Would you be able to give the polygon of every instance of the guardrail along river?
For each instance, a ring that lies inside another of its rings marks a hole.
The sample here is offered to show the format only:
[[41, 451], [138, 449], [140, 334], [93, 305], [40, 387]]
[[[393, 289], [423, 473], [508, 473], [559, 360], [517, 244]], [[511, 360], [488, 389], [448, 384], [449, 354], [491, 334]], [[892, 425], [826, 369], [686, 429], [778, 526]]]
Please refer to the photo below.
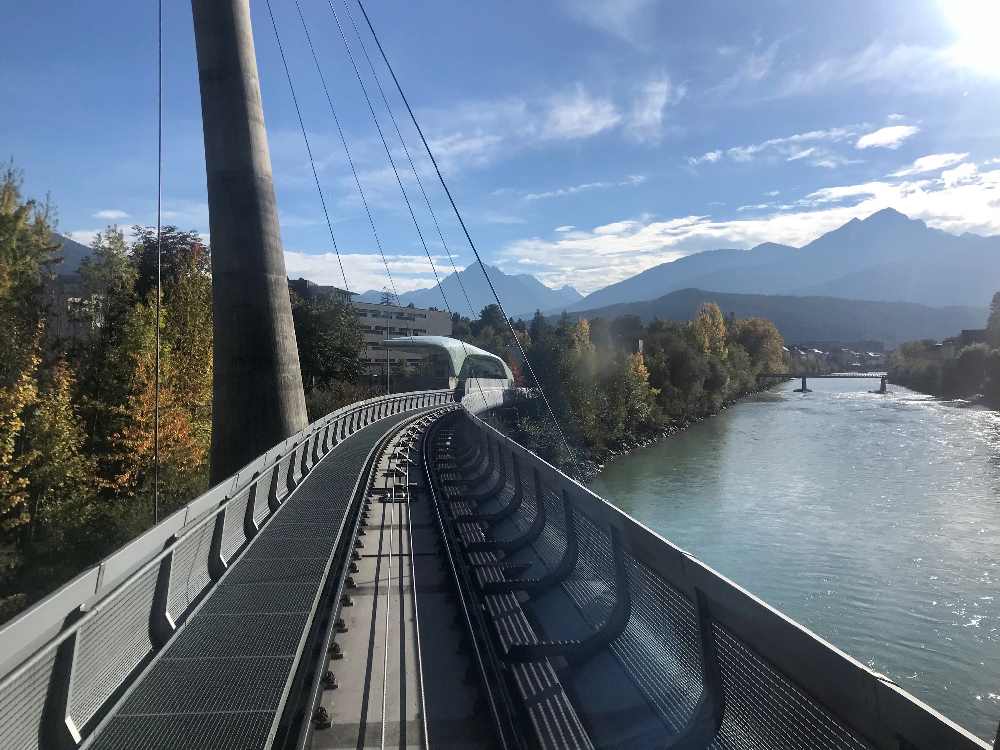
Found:
[[811, 380], [812, 394], [793, 393], [797, 380], [740, 404], [675, 436], [610, 463], [592, 485], [599, 494], [948, 716], [990, 742], [994, 738], [1000, 713], [1000, 413], [939, 400], [892, 385], [888, 396], [867, 393], [873, 380]]

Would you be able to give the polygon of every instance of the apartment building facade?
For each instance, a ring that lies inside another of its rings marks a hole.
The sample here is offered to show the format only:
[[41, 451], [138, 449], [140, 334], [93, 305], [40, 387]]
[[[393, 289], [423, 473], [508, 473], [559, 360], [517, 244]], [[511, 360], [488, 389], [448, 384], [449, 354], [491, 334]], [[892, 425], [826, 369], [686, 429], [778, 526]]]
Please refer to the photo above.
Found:
[[420, 364], [426, 355], [416, 352], [391, 349], [386, 353], [385, 339], [403, 336], [421, 336], [425, 335], [450, 336], [452, 332], [451, 315], [445, 311], [400, 306], [389, 304], [352, 301], [358, 318], [365, 344], [364, 358], [367, 364], [369, 373], [373, 375], [384, 373], [388, 358], [390, 371], [395, 372], [405, 365], [411, 368]]
[[[452, 332], [451, 315], [446, 311], [358, 301], [354, 299], [354, 294], [334, 286], [316, 284], [303, 278], [289, 280], [289, 287], [295, 293], [304, 298], [320, 295], [334, 298], [351, 304], [358, 319], [364, 341], [363, 358], [372, 377], [384, 376], [387, 360], [385, 340], [393, 337], [427, 335], [450, 336]], [[401, 367], [406, 366], [410, 368], [419, 365], [426, 355], [419, 352], [391, 350], [387, 353], [391, 374], [402, 373]]]

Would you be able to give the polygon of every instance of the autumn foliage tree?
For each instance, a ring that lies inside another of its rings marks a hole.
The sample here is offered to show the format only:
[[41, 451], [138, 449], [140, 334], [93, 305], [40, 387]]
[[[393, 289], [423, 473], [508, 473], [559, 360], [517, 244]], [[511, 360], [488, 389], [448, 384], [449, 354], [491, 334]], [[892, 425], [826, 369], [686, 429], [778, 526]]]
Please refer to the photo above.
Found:
[[[98, 234], [79, 269], [77, 298], [67, 300], [50, 293], [61, 243], [53, 233], [53, 212], [49, 204], [23, 198], [20, 173], [9, 167], [0, 176], [0, 621], [151, 524], [156, 384], [156, 234], [150, 228], [132, 227], [131, 240], [116, 226]], [[207, 487], [212, 391], [212, 311], [208, 248], [198, 234], [165, 227], [162, 236], [162, 278], [160, 392], [160, 450], [162, 506], [164, 513], [195, 497]], [[68, 341], [50, 333], [48, 299], [69, 305], [77, 333]]]

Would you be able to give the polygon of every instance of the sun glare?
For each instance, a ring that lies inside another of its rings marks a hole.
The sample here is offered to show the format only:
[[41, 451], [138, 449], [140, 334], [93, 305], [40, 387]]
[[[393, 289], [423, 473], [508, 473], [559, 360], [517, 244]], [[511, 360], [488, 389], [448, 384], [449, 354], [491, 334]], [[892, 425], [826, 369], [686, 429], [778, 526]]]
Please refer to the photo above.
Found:
[[958, 63], [986, 74], [1000, 75], [1000, 46], [997, 42], [996, 34], [1000, 26], [1000, 0], [939, 0], [944, 15], [957, 37], [956, 42], [952, 50]]

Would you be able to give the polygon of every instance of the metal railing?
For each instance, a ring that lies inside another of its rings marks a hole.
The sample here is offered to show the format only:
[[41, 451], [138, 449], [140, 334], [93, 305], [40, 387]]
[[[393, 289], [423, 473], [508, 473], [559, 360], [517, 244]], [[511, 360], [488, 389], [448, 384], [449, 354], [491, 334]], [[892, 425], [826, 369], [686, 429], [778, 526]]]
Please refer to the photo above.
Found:
[[0, 749], [24, 749], [79, 746], [100, 717], [138, 671], [164, 644], [226, 569], [230, 562], [322, 458], [349, 436], [378, 420], [407, 411], [448, 403], [455, 398], [451, 390], [393, 394], [350, 404], [320, 419], [293, 435], [25, 612], [0, 629]]
[[[566, 618], [542, 626], [547, 642], [510, 646], [503, 658], [514, 663], [562, 656], [571, 664], [588, 660], [599, 648], [610, 654], [656, 716], [663, 735], [655, 744], [678, 748], [847, 748], [887, 750], [988, 750], [988, 745], [906, 692], [888, 678], [874, 672], [621, 511], [468, 411], [456, 416], [458, 446], [479, 456], [470, 472], [479, 476], [472, 496], [496, 496], [484, 518], [507, 517], [519, 535], [485, 544], [494, 549], [522, 549], [526, 542], [544, 562], [548, 575], [487, 585], [487, 590], [537, 592], [557, 585], [591, 631], [591, 636], [558, 632]], [[578, 700], [584, 704], [595, 686], [577, 685]], [[518, 508], [507, 513], [495, 509], [504, 500]], [[616, 734], [609, 739], [616, 745], [626, 739]], [[577, 706], [586, 717], [587, 705]]]

